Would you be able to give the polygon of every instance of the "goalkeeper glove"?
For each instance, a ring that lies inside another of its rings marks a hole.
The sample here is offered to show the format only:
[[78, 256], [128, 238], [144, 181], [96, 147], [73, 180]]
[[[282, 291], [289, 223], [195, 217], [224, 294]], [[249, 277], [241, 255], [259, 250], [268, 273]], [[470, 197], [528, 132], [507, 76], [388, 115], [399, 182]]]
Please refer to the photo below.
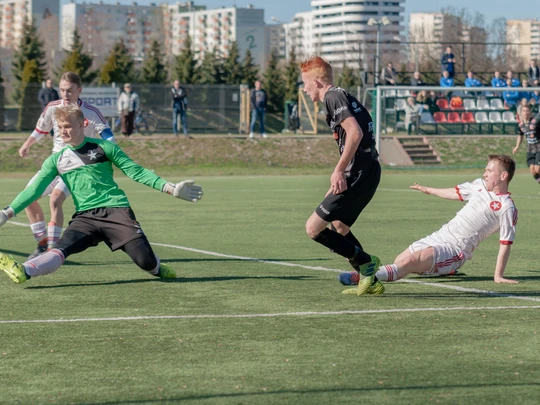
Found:
[[12, 218], [15, 214], [13, 210], [10, 206], [7, 206], [7, 207], [0, 211], [0, 226], [4, 225], [8, 220]]
[[203, 194], [202, 187], [195, 185], [193, 180], [186, 180], [175, 184], [168, 182], [163, 186], [162, 191], [168, 194], [170, 194], [177, 198], [192, 202], [196, 202], [200, 200]]

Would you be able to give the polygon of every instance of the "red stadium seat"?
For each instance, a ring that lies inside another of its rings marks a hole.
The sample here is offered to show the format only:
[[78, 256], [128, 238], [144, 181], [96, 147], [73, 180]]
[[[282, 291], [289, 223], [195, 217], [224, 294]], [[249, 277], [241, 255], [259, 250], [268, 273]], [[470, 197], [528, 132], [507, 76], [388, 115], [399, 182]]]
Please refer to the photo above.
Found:
[[444, 98], [440, 98], [442, 99], [437, 99], [436, 103], [440, 110], [449, 108], [448, 101]]
[[448, 122], [451, 123], [461, 123], [461, 121], [460, 114], [457, 112], [450, 112], [448, 115]]
[[474, 118], [474, 116], [472, 112], [463, 112], [461, 116], [461, 121], [464, 123], [474, 123], [476, 122]]
[[439, 123], [444, 123], [448, 122], [446, 116], [447, 115], [443, 112], [435, 112], [433, 115], [436, 122]]

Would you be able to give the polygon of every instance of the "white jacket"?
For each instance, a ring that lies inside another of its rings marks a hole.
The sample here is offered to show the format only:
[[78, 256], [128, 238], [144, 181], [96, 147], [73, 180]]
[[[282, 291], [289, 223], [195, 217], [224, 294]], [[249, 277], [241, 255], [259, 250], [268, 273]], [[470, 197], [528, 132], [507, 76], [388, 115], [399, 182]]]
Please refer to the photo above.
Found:
[[133, 92], [129, 94], [125, 92], [122, 92], [118, 99], [117, 106], [120, 115], [125, 109], [129, 112], [138, 111], [139, 107], [139, 98], [137, 93]]

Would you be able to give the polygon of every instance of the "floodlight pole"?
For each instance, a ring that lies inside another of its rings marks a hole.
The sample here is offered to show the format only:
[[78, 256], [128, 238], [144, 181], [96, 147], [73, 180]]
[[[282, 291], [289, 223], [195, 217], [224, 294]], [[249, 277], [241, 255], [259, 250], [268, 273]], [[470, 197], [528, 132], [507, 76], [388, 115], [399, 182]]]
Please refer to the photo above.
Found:
[[380, 49], [380, 38], [381, 22], [379, 21], [375, 24], [377, 25], [376, 44], [376, 51], [375, 70], [374, 75], [375, 81], [375, 85], [379, 85], [379, 71], [380, 65], [379, 67]]

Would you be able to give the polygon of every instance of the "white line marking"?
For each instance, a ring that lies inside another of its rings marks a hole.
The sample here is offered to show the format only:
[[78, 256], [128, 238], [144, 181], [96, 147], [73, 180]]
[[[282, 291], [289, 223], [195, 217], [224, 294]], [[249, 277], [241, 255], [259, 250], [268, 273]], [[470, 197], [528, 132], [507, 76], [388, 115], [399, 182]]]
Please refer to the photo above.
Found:
[[[343, 272], [343, 269], [335, 269], [316, 266], [310, 266], [280, 261], [274, 261], [241, 256], [224, 254], [216, 252], [193, 248], [175, 245], [151, 242], [152, 245], [182, 250], [213, 256], [267, 264], [277, 265], [291, 267], [297, 267], [310, 270], [323, 271], [338, 273]], [[540, 302], [540, 298], [524, 296], [519, 296], [506, 293], [502, 293], [472, 288], [461, 287], [444, 283], [433, 283], [411, 279], [403, 279], [398, 282], [412, 283], [435, 287], [449, 289], [469, 293], [480, 294], [484, 295], [522, 300], [527, 301]], [[13, 221], [7, 222], [14, 225], [27, 227], [30, 225]]]
[[495, 307], [452, 307], [430, 308], [401, 308], [370, 310], [346, 311], [299, 312], [272, 313], [266, 314], [259, 314], [205, 315], [182, 315], [121, 317], [87, 318], [59, 319], [33, 320], [0, 320], [0, 324], [46, 323], [94, 322], [101, 321], [134, 321], [145, 320], [188, 319], [219, 319], [242, 318], [259, 318], [316, 316], [355, 315], [391, 313], [437, 312], [442, 311], [476, 311], [499, 310], [528, 309], [540, 309], [540, 306], [497, 306]]

